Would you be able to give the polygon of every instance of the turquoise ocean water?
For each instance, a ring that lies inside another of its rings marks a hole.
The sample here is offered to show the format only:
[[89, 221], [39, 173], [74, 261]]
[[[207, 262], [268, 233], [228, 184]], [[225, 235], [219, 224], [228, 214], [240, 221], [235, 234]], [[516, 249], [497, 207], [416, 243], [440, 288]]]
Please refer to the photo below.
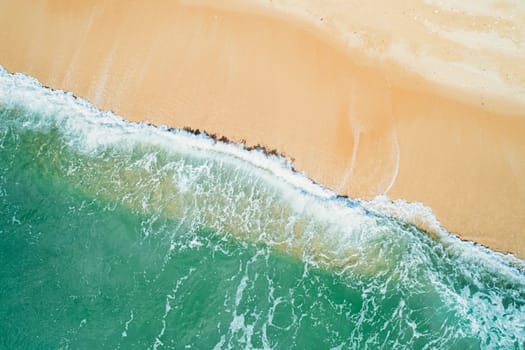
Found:
[[428, 212], [415, 205], [383, 199], [380, 203], [341, 198], [294, 171], [285, 159], [180, 131], [127, 122], [110, 113], [99, 111], [74, 95], [45, 88], [30, 77], [11, 74], [0, 68], [0, 349], [525, 349], [525, 273], [515, 266], [521, 261], [458, 239], [439, 228], [428, 233], [421, 229], [436, 226]]

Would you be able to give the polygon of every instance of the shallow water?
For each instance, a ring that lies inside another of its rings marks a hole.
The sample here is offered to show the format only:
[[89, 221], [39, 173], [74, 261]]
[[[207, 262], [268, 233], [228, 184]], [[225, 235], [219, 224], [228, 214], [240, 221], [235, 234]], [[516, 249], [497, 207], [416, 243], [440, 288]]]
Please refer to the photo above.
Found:
[[[389, 210], [375, 202], [344, 199], [292, 171], [287, 160], [181, 131], [125, 122], [113, 114], [100, 112], [84, 101], [62, 92], [46, 89], [31, 78], [0, 72], [0, 349], [234, 349], [243, 348], [308, 349], [524, 349], [525, 345], [525, 274], [512, 265], [521, 261], [457, 239], [439, 228], [430, 234], [411, 224], [425, 220], [413, 206], [387, 201]], [[396, 218], [388, 215], [396, 210], [405, 214]], [[422, 222], [421, 228], [436, 227]]]

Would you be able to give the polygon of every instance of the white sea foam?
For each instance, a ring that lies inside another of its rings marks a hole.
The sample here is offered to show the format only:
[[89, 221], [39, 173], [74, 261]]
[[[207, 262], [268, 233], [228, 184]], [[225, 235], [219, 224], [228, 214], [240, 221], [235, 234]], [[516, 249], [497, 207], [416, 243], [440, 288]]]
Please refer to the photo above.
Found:
[[[508, 337], [495, 338], [490, 327], [495, 323], [490, 319], [497, 317], [499, 329], [518, 324], [513, 330], [523, 340], [523, 331], [518, 327], [525, 319], [519, 311], [520, 305], [506, 305], [498, 293], [499, 284], [509, 283], [518, 289], [525, 284], [525, 275], [511, 265], [520, 265], [520, 260], [494, 252], [473, 243], [462, 241], [445, 230], [427, 206], [381, 196], [369, 201], [346, 199], [307, 178], [305, 174], [294, 172], [291, 163], [285, 158], [266, 154], [259, 150], [248, 151], [241, 145], [218, 142], [207, 136], [140, 123], [129, 123], [110, 112], [100, 112], [85, 100], [74, 98], [71, 94], [43, 88], [35, 79], [20, 74], [12, 75], [0, 68], [0, 108], [22, 108], [24, 112], [20, 120], [6, 120], [13, 128], [45, 130], [58, 128], [63, 141], [73, 149], [76, 160], [79, 154], [98, 161], [106, 150], [117, 156], [125, 155], [121, 163], [110, 163], [106, 172], [91, 174], [92, 168], [82, 169], [82, 163], [72, 163], [79, 168], [67, 169], [71, 178], [88, 171], [97, 192], [102, 190], [111, 199], [117, 196], [122, 203], [147, 215], [142, 224], [144, 238], [156, 233], [153, 224], [163, 212], [180, 219], [177, 228], [172, 228], [166, 237], [171, 243], [168, 254], [178, 249], [200, 249], [208, 244], [206, 236], [191, 236], [186, 241], [176, 238], [179, 231], [198, 231], [199, 227], [205, 227], [224, 235], [233, 234], [242, 242], [254, 242], [266, 244], [238, 274], [238, 286], [230, 304], [232, 311], [227, 337], [222, 335], [215, 348], [233, 347], [232, 338], [238, 339], [249, 348], [258, 317], [267, 318], [266, 326], [274, 328], [274, 312], [291, 301], [273, 295], [273, 285], [269, 282], [269, 311], [255, 315], [246, 313], [241, 306], [254, 284], [249, 265], [260, 257], [264, 259], [270, 247], [281, 250], [304, 261], [304, 275], [315, 266], [335, 268], [339, 274], [374, 275], [361, 286], [363, 305], [361, 311], [352, 316], [355, 326], [350, 337], [361, 343], [378, 339], [362, 339], [368, 321], [363, 319], [365, 314], [378, 312], [388, 284], [393, 280], [395, 285], [416, 292], [434, 291], [431, 297], [440, 299], [463, 317], [470, 334], [479, 334], [479, 338], [487, 342], [510, 341]], [[160, 347], [169, 329], [167, 319], [185, 277], [180, 279], [166, 298], [156, 337], [152, 341], [150, 348]], [[396, 310], [396, 318], [410, 327], [415, 338], [419, 334], [416, 325], [412, 323], [406, 302], [401, 300]], [[111, 177], [113, 170], [122, 192], [111, 192], [111, 179], [100, 179], [101, 175]], [[456, 280], [466, 281], [466, 285], [479, 287], [479, 293], [457, 287]], [[443, 329], [444, 339], [453, 338], [454, 328]], [[128, 327], [133, 319], [132, 313], [121, 336], [128, 336]], [[293, 315], [292, 324], [300, 324], [302, 315]], [[141, 149], [136, 157], [129, 156], [137, 148]], [[169, 155], [168, 160], [162, 160], [161, 151]], [[439, 348], [439, 342], [427, 346]], [[430, 234], [425, 236], [416, 227]], [[386, 284], [374, 282], [386, 279]], [[263, 346], [269, 347], [267, 339]]]
[[[282, 197], [288, 201], [294, 212], [316, 217], [323, 222], [329, 222], [341, 231], [346, 231], [352, 227], [357, 229], [366, 226], [373, 226], [377, 217], [390, 217], [418, 227], [451, 246], [456, 246], [463, 256], [472, 255], [497, 265], [503, 264], [524, 265], [511, 255], [497, 254], [471, 243], [461, 241], [447, 232], [441, 225], [431, 210], [420, 203], [409, 203], [403, 200], [391, 200], [384, 195], [369, 201], [338, 198], [336, 193], [312, 181], [303, 173], [293, 171], [291, 162], [283, 157], [265, 154], [262, 150], [246, 150], [243, 145], [219, 142], [204, 134], [196, 135], [186, 131], [176, 129], [170, 130], [165, 126], [154, 127], [146, 123], [131, 123], [110, 112], [101, 112], [84, 99], [74, 97], [71, 93], [45, 88], [35, 79], [22, 74], [11, 74], [0, 66], [0, 106], [22, 106], [46, 115], [53, 115], [55, 125], [61, 125], [64, 132], [75, 137], [68, 137], [68, 142], [80, 152], [89, 153], [97, 152], [108, 147], [129, 147], [145, 140], [150, 144], [167, 150], [175, 149], [179, 152], [188, 152], [200, 157], [216, 157], [229, 164], [239, 167], [249, 164], [259, 170], [266, 180], [280, 190]], [[349, 236], [333, 235], [334, 231], [326, 232], [320, 231], [317, 237], [307, 237], [311, 245], [320, 244], [344, 255], [348, 240], [366, 241], [371, 238], [355, 232]], [[51, 126], [44, 118], [32, 124], [32, 128], [47, 128]], [[145, 168], [151, 167], [155, 159], [141, 159]], [[265, 241], [279, 245], [278, 237], [269, 237]], [[180, 181], [176, 185], [188, 188], [188, 182]], [[292, 216], [290, 223], [294, 226]]]

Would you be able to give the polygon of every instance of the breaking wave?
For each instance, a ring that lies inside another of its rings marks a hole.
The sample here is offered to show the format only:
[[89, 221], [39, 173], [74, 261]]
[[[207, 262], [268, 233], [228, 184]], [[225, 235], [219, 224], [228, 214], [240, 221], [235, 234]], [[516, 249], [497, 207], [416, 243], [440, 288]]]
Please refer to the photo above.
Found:
[[[520, 260], [459, 239], [443, 229], [429, 208], [400, 200], [393, 201], [383, 196], [370, 201], [342, 197], [293, 170], [291, 162], [276, 154], [216, 140], [207, 135], [141, 123], [131, 123], [110, 112], [103, 112], [69, 93], [45, 88], [32, 78], [0, 69], [0, 139], [3, 197], [8, 199], [20, 176], [15, 171], [30, 173], [37, 179], [62, 186], [97, 207], [97, 215], [120, 210], [140, 219], [122, 232], [138, 230], [137, 242], [156, 242], [156, 248], [138, 254], [142, 259], [159, 258], [149, 279], [162, 295], [162, 306], [157, 316], [150, 316], [160, 327], [135, 345], [157, 348], [183, 345], [223, 348], [304, 348], [304, 344], [335, 348], [518, 348], [525, 345], [525, 281]], [[200, 308], [184, 303], [195, 295], [195, 288], [180, 292], [186, 283], [205, 283], [201, 274], [223, 265], [225, 269], [213, 270], [225, 284], [223, 290], [209, 290], [216, 309], [203, 308], [199, 320], [210, 318], [209, 343], [191, 336], [169, 320], [174, 314]], [[149, 319], [135, 309], [121, 312], [123, 329], [116, 327], [113, 345], [121, 346], [132, 334], [132, 325]], [[24, 220], [12, 213], [13, 201], [3, 201], [6, 215], [3, 242], [11, 239], [4, 234]], [[71, 206], [71, 221], [86, 208], [85, 200]], [[113, 240], [132, 250], [133, 243], [109, 234], [100, 241]], [[80, 341], [79, 329], [65, 337], [67, 347]], [[187, 267], [184, 273], [164, 276], [173, 264]], [[288, 271], [290, 283], [280, 280], [279, 271]], [[79, 239], [90, 245], [95, 237], [87, 235]], [[201, 266], [195, 259], [209, 260], [209, 265]], [[8, 314], [0, 309], [0, 320]], [[307, 342], [308, 334], [318, 334]], [[161, 288], [168, 281], [176, 284]], [[8, 277], [0, 273], [0, 282]]]

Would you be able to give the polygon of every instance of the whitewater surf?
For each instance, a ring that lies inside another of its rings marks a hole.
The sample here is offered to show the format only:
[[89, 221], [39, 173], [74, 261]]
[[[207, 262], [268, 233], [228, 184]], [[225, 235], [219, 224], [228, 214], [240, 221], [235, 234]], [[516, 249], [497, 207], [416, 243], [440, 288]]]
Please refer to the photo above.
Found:
[[427, 208], [385, 198], [368, 201], [343, 198], [293, 170], [290, 162], [280, 156], [180, 130], [128, 122], [111, 113], [101, 111], [69, 93], [51, 90], [28, 76], [0, 71], [0, 347], [8, 349], [88, 349], [109, 348], [132, 349], [309, 349], [522, 349], [525, 345], [525, 274], [519, 268], [520, 260], [456, 238], [443, 230]]

